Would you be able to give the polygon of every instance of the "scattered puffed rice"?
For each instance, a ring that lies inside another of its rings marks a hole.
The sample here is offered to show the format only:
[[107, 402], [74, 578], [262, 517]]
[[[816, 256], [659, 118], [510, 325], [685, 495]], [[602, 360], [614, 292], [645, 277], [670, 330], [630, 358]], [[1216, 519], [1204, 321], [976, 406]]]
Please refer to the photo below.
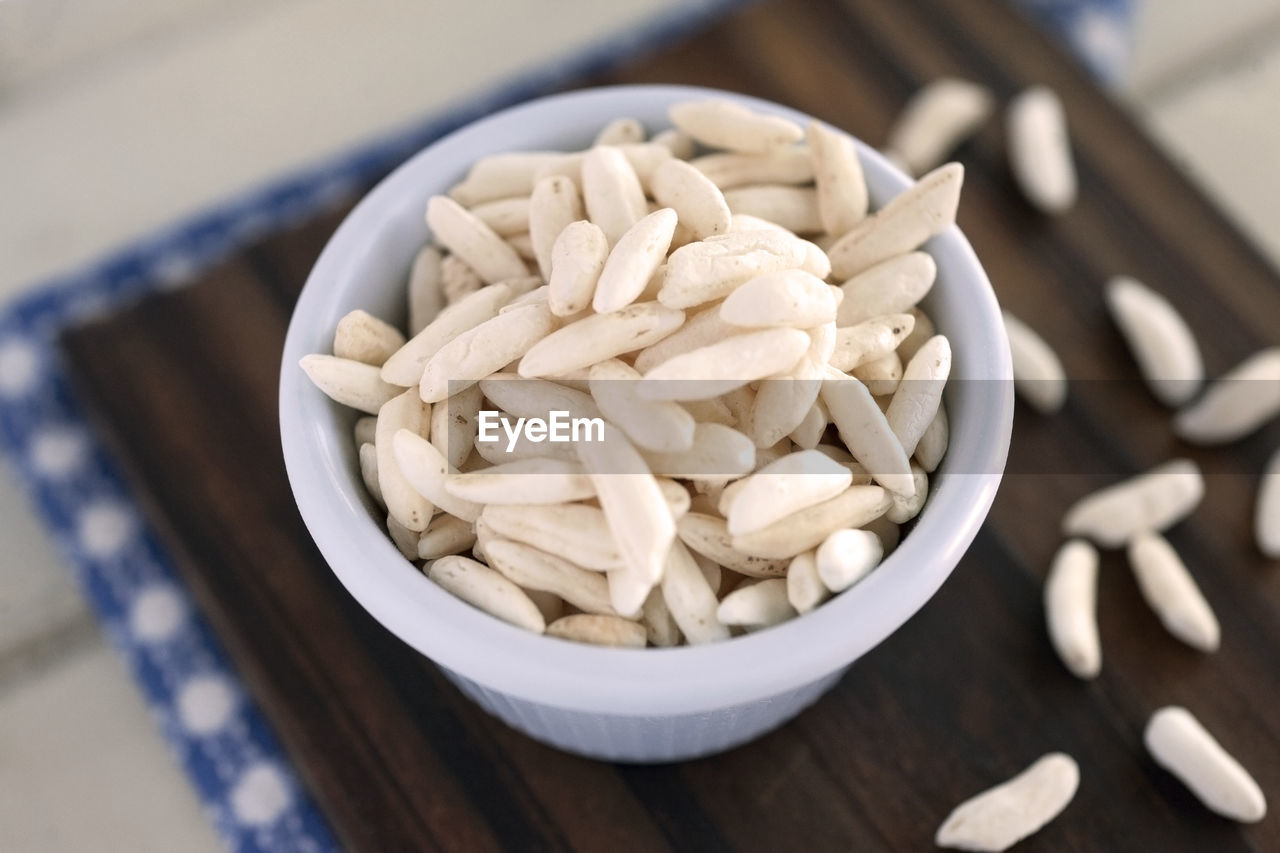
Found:
[[1022, 192], [1032, 204], [1049, 214], [1062, 214], [1074, 204], [1077, 191], [1075, 167], [1072, 159], [1064, 106], [1057, 94], [1046, 86], [1036, 86], [1019, 93], [1010, 104], [1007, 112], [1008, 146], [1011, 170]]
[[1259, 550], [1266, 556], [1273, 559], [1280, 558], [1280, 452], [1275, 452], [1272, 456], [1261, 478], [1257, 495], [1254, 519], [1254, 532]]
[[937, 166], [962, 142], [971, 135], [990, 117], [995, 105], [993, 94], [984, 86], [962, 79], [944, 77], [936, 79], [914, 94], [903, 109], [889, 133], [887, 145], [911, 174], [921, 174]]
[[1064, 369], [1056, 354], [1038, 334], [1011, 314], [1005, 310], [1004, 320], [1011, 353], [1015, 391], [1028, 403], [1041, 413], [1047, 415], [1057, 412], [1065, 402], [1067, 394], [1067, 382]]
[[1191, 513], [1204, 495], [1204, 482], [1198, 466], [1189, 459], [1177, 459], [1159, 465], [1145, 473], [1095, 492], [1080, 499], [1067, 511], [1062, 523], [1064, 535], [1087, 537], [1103, 547], [1115, 548], [1124, 546], [1140, 533], [1163, 531]]
[[1176, 776], [1211, 810], [1230, 819], [1246, 823], [1258, 822], [1266, 816], [1266, 802], [1264, 794], [1246, 769], [1220, 745], [1217, 741], [1187, 709], [1170, 705], [1153, 713], [1144, 732], [1144, 742], [1155, 761]]
[[1254, 354], [1212, 383], [1200, 399], [1178, 413], [1174, 420], [1174, 432], [1180, 437], [1195, 444], [1212, 445], [1233, 442], [1251, 433], [1280, 414], [1280, 347], [1271, 347]]
[[1158, 293], [1132, 278], [1121, 276], [1108, 281], [1105, 291], [1106, 301], [1113, 318], [1128, 343], [1144, 379], [1155, 396], [1166, 405], [1176, 407], [1185, 403], [1195, 395], [1203, 382], [1203, 364], [1198, 346], [1189, 327], [1173, 306]]
[[1079, 783], [1079, 767], [1071, 757], [1063, 753], [1051, 753], [1041, 758], [1015, 777], [964, 802], [951, 813], [937, 831], [935, 842], [938, 846], [975, 851], [1003, 851], [1040, 829], [1064, 810], [1073, 798]]
[[1056, 652], [1068, 669], [1080, 679], [1092, 679], [1100, 673], [1102, 658], [1096, 614], [1098, 555], [1093, 546], [1082, 540], [1071, 540], [1064, 544], [1055, 555], [1044, 585], [1044, 603], [1049, 636]]
[[1185, 565], [1169, 543], [1160, 534], [1145, 532], [1133, 537], [1128, 546], [1129, 561], [1143, 596], [1170, 633], [1200, 651], [1211, 652], [1218, 648], [1220, 636], [1219, 624], [1212, 610]]

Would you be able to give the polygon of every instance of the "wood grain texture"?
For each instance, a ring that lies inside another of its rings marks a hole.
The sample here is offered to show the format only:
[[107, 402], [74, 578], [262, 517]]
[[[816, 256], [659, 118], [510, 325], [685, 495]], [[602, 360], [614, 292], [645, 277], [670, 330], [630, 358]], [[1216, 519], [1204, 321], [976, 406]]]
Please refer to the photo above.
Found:
[[[1216, 374], [1274, 337], [1280, 325], [1280, 283], [1254, 251], [1057, 48], [997, 0], [773, 0], [748, 7], [693, 38], [590, 82], [684, 82], [744, 91], [793, 105], [878, 144], [907, 96], [940, 73], [980, 80], [1004, 100], [1024, 85], [1047, 82], [1062, 94], [1069, 114], [1081, 180], [1080, 202], [1066, 217], [1046, 220], [1020, 200], [1005, 169], [1001, 121], [994, 121], [957, 153], [969, 171], [959, 217], [1005, 304], [1054, 343], [1074, 380], [1066, 411], [1049, 420], [1019, 406], [1010, 469], [989, 521], [954, 576], [916, 618], [860, 662], [832, 693], [794, 722], [746, 747], [718, 757], [672, 766], [610, 766], [558, 753], [511, 731], [472, 706], [425, 661], [367, 617], [330, 574], [300, 523], [285, 479], [275, 417], [279, 354], [292, 301], [338, 216], [271, 238], [213, 271], [199, 283], [68, 335], [65, 348], [92, 410], [117, 449], [195, 594], [344, 843], [361, 850], [614, 849], [930, 849], [935, 828], [955, 804], [1053, 750], [1070, 752], [1082, 765], [1081, 791], [1063, 816], [1019, 850], [1280, 850], [1278, 817], [1244, 829], [1212, 816], [1141, 750], [1141, 727], [1160, 704], [1185, 703], [1244, 761], [1274, 802], [1280, 791], [1280, 570], [1256, 555], [1249, 530], [1256, 475], [1279, 436], [1274, 426], [1231, 448], [1197, 452], [1172, 438], [1168, 414], [1146, 392], [1102, 304], [1101, 283], [1122, 271], [1159, 287], [1189, 319]], [[1212, 473], [1203, 507], [1170, 534], [1223, 622], [1223, 649], [1199, 656], [1169, 636], [1143, 604], [1121, 554], [1104, 554], [1099, 598], [1105, 661], [1100, 679], [1081, 684], [1056, 661], [1045, 634], [1040, 594], [1062, 512], [1080, 494], [1174, 455], [1191, 455]]]

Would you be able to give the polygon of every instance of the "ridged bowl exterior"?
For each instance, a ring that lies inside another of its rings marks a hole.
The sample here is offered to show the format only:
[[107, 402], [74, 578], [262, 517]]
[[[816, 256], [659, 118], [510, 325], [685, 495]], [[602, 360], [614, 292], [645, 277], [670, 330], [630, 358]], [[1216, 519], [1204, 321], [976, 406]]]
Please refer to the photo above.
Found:
[[442, 672], [469, 698], [511, 727], [538, 740], [571, 753], [602, 760], [639, 763], [662, 763], [703, 757], [741, 745], [781, 726], [817, 701], [836, 684], [847, 667], [809, 684], [758, 700], [702, 712], [666, 715], [635, 715], [583, 712], [519, 699], [502, 692], [489, 689], [443, 667]]

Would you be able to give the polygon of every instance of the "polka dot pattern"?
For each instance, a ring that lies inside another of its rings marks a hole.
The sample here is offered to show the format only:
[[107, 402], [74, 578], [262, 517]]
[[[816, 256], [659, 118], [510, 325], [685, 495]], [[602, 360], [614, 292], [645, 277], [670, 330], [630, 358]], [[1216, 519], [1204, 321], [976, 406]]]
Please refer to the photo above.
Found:
[[88, 439], [84, 431], [73, 427], [54, 427], [36, 435], [30, 443], [29, 452], [29, 459], [32, 469], [42, 476], [51, 479], [58, 480], [68, 477], [86, 461], [89, 452]]
[[236, 710], [236, 690], [228, 678], [218, 674], [194, 676], [178, 689], [176, 705], [180, 722], [185, 731], [196, 736], [208, 736], [224, 730], [232, 720]]
[[15, 398], [31, 393], [39, 383], [40, 361], [38, 351], [32, 342], [22, 338], [12, 337], [0, 341], [0, 397]]
[[152, 269], [152, 274], [161, 287], [170, 287], [190, 281], [199, 270], [199, 266], [191, 256], [181, 252], [176, 252], [162, 256], [157, 260]]
[[144, 589], [137, 594], [131, 607], [129, 619], [130, 631], [135, 639], [144, 643], [160, 643], [172, 638], [182, 626], [186, 613], [186, 606], [178, 589], [168, 584], [158, 584]]
[[239, 822], [252, 826], [261, 826], [278, 820], [291, 804], [292, 796], [288, 782], [276, 766], [264, 763], [260, 763], [250, 767], [231, 791], [230, 800], [233, 813]]
[[77, 535], [80, 545], [89, 556], [96, 559], [104, 559], [119, 555], [129, 542], [136, 525], [134, 514], [125, 504], [115, 500], [102, 500], [85, 507], [80, 514], [77, 526]]

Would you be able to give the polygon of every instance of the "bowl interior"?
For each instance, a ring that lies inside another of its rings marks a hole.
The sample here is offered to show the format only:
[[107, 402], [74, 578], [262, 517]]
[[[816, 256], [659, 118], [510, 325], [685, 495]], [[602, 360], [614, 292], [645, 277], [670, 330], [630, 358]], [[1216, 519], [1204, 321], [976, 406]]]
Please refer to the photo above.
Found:
[[[354, 597], [390, 631], [441, 665], [493, 689], [558, 707], [626, 714], [688, 713], [752, 701], [810, 683], [849, 663], [887, 637], [929, 599], [958, 562], [988, 511], [1004, 466], [1012, 420], [1011, 367], [998, 306], [985, 274], [960, 230], [953, 227], [926, 244], [938, 264], [938, 280], [923, 305], [953, 344], [953, 369], [946, 395], [951, 431], [949, 452], [933, 480], [930, 500], [901, 545], [866, 579], [812, 612], [777, 627], [717, 644], [669, 649], [622, 650], [599, 648], [529, 634], [480, 612], [433, 585], [396, 551], [373, 512], [359, 475], [350, 429], [356, 415], [330, 401], [307, 381], [297, 363], [306, 353], [331, 351], [333, 329], [344, 314], [359, 307], [397, 323], [404, 319], [405, 284], [412, 259], [429, 235], [423, 217], [427, 199], [457, 182], [478, 156], [512, 150], [584, 148], [607, 121], [622, 115], [637, 116], [651, 131], [669, 126], [665, 110], [677, 100], [727, 96], [754, 108], [808, 123], [807, 116], [765, 101], [712, 90], [672, 86], [631, 86], [588, 90], [552, 96], [508, 109], [460, 130], [423, 150], [382, 182], [350, 214], [327, 245], [309, 277], [293, 315], [283, 355], [280, 407], [282, 440], [288, 474], [302, 517], [331, 568]], [[908, 179], [867, 146], [858, 146], [874, 207], [907, 187]]]

